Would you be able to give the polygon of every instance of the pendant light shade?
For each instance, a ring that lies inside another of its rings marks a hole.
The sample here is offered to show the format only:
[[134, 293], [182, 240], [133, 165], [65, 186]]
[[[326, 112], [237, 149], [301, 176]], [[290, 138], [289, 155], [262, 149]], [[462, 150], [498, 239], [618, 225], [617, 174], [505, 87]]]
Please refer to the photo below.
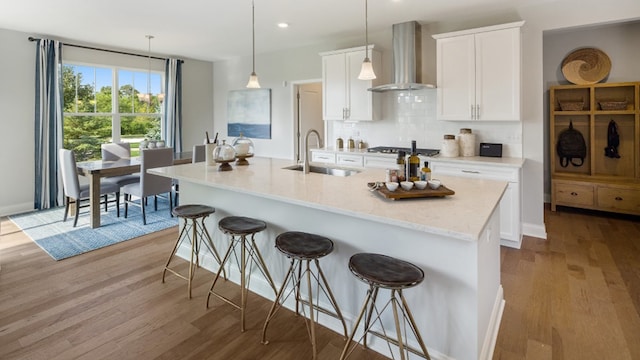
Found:
[[363, 62], [361, 68], [361, 70], [359, 74], [358, 79], [363, 80], [371, 80], [376, 79], [376, 76], [374, 72], [372, 63], [369, 58], [370, 57], [366, 57]]
[[377, 78], [374, 72], [372, 63], [368, 55], [368, 0], [365, 0], [365, 58], [362, 64], [361, 70], [358, 79], [363, 80], [372, 80]]
[[252, 72], [250, 75], [249, 81], [246, 86], [248, 88], [260, 88], [260, 86], [257, 75], [255, 71], [255, 10], [254, 1], [252, 0]]

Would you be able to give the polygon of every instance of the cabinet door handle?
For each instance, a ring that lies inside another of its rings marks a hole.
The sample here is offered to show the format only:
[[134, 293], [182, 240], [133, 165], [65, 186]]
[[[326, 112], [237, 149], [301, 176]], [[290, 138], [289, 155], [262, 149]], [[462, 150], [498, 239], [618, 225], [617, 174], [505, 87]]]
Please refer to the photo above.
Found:
[[355, 160], [351, 159], [343, 159], [344, 162], [357, 162]]
[[470, 115], [471, 119], [474, 119], [474, 105], [470, 105]]
[[460, 170], [464, 173], [479, 174], [481, 173], [479, 171], [465, 170]]
[[616, 199], [614, 200], [618, 201], [622, 201], [624, 199], [622, 197], [618, 196], [614, 198]]
[[478, 105], [476, 105], [476, 119], [479, 119], [480, 117], [480, 106]]
[[570, 195], [574, 196], [578, 196], [578, 193], [574, 192], [571, 192]]

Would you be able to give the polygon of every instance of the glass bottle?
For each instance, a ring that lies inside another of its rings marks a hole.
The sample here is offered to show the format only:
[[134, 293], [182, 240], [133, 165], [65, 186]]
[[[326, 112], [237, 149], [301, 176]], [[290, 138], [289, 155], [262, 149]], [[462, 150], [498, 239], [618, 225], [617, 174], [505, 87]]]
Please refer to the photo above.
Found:
[[424, 162], [424, 166], [421, 170], [421, 180], [426, 181], [430, 181], [431, 179], [431, 170], [428, 165], [428, 162], [426, 161]]
[[397, 165], [397, 173], [398, 171], [397, 178], [399, 183], [403, 181], [405, 181], [406, 177], [405, 158], [406, 154], [404, 151], [398, 151], [398, 156], [396, 161]]
[[411, 153], [409, 157], [408, 166], [408, 181], [416, 181], [420, 180], [420, 176], [419, 172], [420, 166], [420, 159], [417, 153], [416, 146], [416, 142], [414, 139], [411, 143]]

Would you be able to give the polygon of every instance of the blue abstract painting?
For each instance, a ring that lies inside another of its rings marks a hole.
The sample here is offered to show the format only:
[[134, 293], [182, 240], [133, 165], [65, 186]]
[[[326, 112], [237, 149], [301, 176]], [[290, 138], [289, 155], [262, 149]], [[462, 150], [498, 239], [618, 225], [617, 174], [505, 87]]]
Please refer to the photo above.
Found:
[[241, 134], [248, 138], [271, 139], [271, 89], [243, 89], [229, 91], [227, 104], [228, 124], [228, 136], [240, 136]]

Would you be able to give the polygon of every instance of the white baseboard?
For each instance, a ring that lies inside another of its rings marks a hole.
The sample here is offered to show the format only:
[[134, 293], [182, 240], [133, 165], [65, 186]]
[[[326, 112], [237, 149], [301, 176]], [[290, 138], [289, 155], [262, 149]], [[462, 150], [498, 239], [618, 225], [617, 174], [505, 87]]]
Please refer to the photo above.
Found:
[[15, 204], [8, 206], [0, 207], [0, 216], [5, 216], [14, 215], [22, 213], [29, 212], [34, 210], [34, 206], [33, 202], [26, 202], [28, 203]]
[[529, 236], [543, 239], [547, 239], [546, 227], [544, 225], [540, 225], [527, 223], [523, 223], [522, 226], [523, 234]]

